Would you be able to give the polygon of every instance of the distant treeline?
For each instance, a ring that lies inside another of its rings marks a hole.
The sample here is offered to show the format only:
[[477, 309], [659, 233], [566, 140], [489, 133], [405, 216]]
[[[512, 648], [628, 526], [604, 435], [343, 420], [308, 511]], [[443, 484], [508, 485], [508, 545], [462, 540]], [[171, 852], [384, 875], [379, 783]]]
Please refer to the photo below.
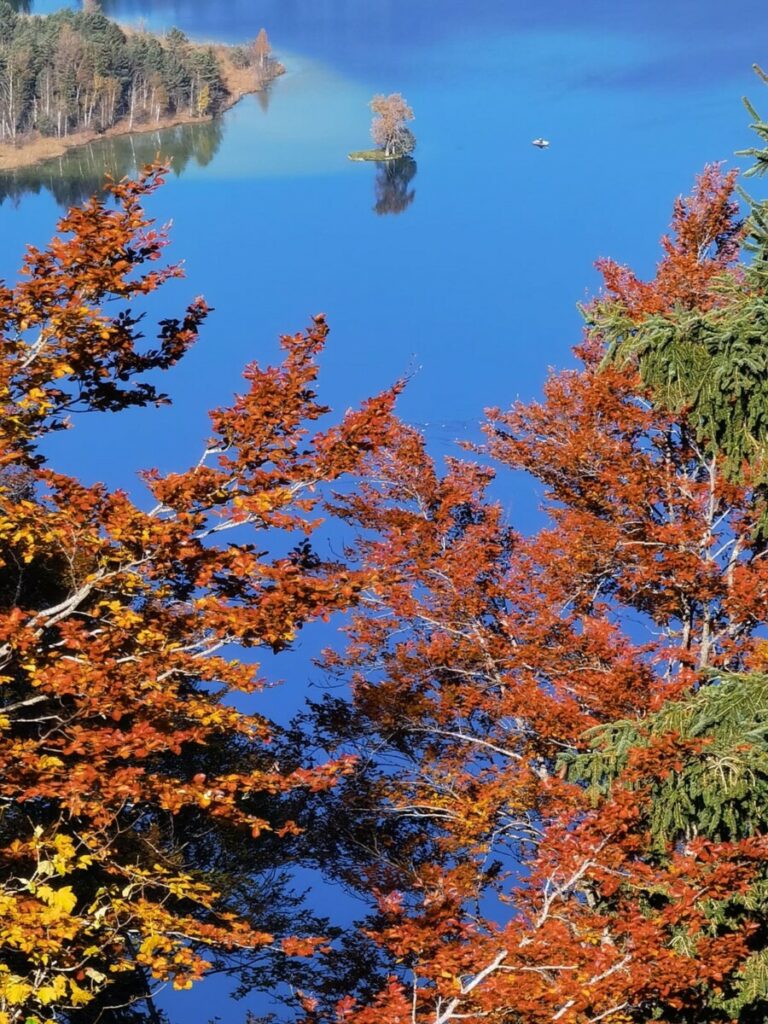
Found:
[[[158, 123], [173, 116], [207, 117], [225, 106], [230, 93], [219, 55], [212, 47], [192, 44], [177, 28], [160, 37], [144, 32], [127, 33], [98, 10], [86, 11], [61, 10], [53, 14], [37, 16], [18, 13], [4, 0], [0, 0], [0, 142], [12, 142], [32, 132], [60, 138], [77, 131], [102, 131], [125, 119], [128, 128], [143, 123]], [[227, 58], [232, 67], [244, 70], [251, 66], [256, 78], [268, 78], [264, 71], [278, 73], [264, 34], [253, 46], [234, 48]]]

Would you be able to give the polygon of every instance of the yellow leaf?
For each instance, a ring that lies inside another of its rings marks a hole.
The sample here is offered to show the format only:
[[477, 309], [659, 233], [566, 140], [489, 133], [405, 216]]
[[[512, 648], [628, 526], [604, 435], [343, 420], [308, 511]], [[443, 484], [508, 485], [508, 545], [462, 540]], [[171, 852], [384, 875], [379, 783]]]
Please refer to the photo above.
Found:
[[73, 892], [71, 886], [66, 886], [56, 890], [51, 889], [49, 886], [40, 886], [38, 892], [39, 897], [49, 906], [65, 914], [69, 914], [74, 908], [77, 902], [77, 898]]
[[163, 947], [167, 944], [165, 938], [159, 935], [149, 935], [142, 941], [139, 952], [140, 956], [144, 958], [150, 958], [158, 947]]
[[3, 994], [8, 1003], [18, 1005], [25, 1002], [31, 991], [31, 986], [19, 978], [13, 977], [3, 988]]
[[44, 755], [39, 758], [38, 765], [42, 770], [63, 767], [64, 762], [58, 757], [51, 755]]
[[77, 985], [74, 981], [70, 980], [70, 1000], [73, 1005], [83, 1005], [89, 1002], [94, 998], [91, 993]]
[[77, 902], [77, 898], [69, 885], [56, 891], [55, 897], [52, 905], [62, 910], [68, 914], [73, 910]]
[[47, 1005], [66, 996], [67, 980], [62, 976], [58, 976], [53, 979], [52, 984], [43, 986], [36, 991], [35, 996], [38, 1002]]

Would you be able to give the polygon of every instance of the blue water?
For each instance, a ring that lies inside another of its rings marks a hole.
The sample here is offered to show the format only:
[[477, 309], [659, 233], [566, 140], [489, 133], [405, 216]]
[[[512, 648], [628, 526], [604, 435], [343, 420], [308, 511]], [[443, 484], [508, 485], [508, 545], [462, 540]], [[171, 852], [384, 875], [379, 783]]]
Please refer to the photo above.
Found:
[[[538, 395], [549, 365], [568, 365], [581, 328], [576, 305], [597, 288], [594, 258], [608, 254], [650, 275], [673, 202], [707, 160], [734, 163], [733, 151], [751, 143], [741, 94], [768, 110], [768, 93], [749, 70], [753, 61], [768, 61], [768, 11], [759, 2], [547, 0], [228, 0], [104, 0], [106, 13], [160, 30], [175, 24], [199, 39], [243, 40], [265, 25], [289, 73], [275, 84], [267, 104], [251, 96], [226, 115], [212, 136], [144, 138], [134, 144], [188, 156], [151, 206], [160, 221], [173, 220], [173, 253], [186, 261], [187, 281], [170, 285], [151, 308], [157, 316], [170, 314], [199, 292], [216, 308], [198, 346], [164, 381], [175, 402], [170, 408], [78, 422], [76, 431], [56, 436], [51, 450], [60, 468], [138, 491], [134, 473], [141, 467], [180, 468], [196, 457], [207, 427], [205, 409], [229, 400], [245, 361], [274, 359], [278, 334], [298, 330], [318, 311], [327, 312], [334, 333], [323, 363], [322, 397], [341, 411], [404, 374], [413, 375], [401, 404], [403, 417], [422, 425], [438, 456], [450, 451], [454, 437], [475, 433], [484, 408]], [[413, 200], [397, 215], [374, 213], [376, 169], [347, 162], [346, 151], [366, 145], [372, 93], [402, 91], [416, 112], [417, 171], [407, 188]], [[45, 240], [60, 207], [55, 199], [101, 160], [98, 147], [74, 169], [71, 161], [43, 170], [24, 193], [0, 206], [0, 277], [13, 278], [25, 242]], [[525, 528], [534, 521], [536, 497], [527, 483], [500, 482], [514, 523]], [[272, 699], [269, 710], [285, 718], [302, 698], [301, 685]], [[310, 631], [289, 666], [305, 678], [317, 635]], [[243, 1009], [218, 1006], [210, 995], [203, 1011], [240, 1021]], [[537, 151], [529, 142], [540, 134], [552, 140], [548, 152]], [[178, 1003], [200, 1018], [200, 996]], [[118, 144], [120, 159], [129, 159], [127, 142]], [[36, 12], [59, 5], [45, 0]]]
[[[252, 96], [224, 117], [220, 147], [202, 168], [193, 159], [152, 204], [159, 219], [173, 218], [174, 253], [187, 261], [187, 285], [168, 289], [158, 311], [201, 291], [217, 309], [198, 348], [167, 380], [177, 402], [171, 409], [79, 425], [77, 437], [59, 437], [60, 456], [88, 476], [124, 484], [128, 467], [180, 465], [193, 454], [205, 425], [204, 409], [232, 394], [244, 361], [275, 355], [277, 334], [299, 329], [315, 311], [327, 311], [334, 332], [325, 362], [324, 395], [341, 409], [406, 372], [416, 371], [401, 407], [406, 417], [424, 424], [440, 445], [477, 422], [484, 406], [536, 394], [549, 364], [568, 362], [581, 325], [574, 305], [596, 287], [593, 259], [608, 254], [650, 273], [673, 201], [707, 160], [730, 160], [735, 149], [750, 142], [741, 93], [762, 98], [749, 64], [762, 56], [758, 42], [768, 17], [756, 3], [624, 4], [572, 3], [517, 4], [502, 0], [466, 4], [450, 0], [275, 0], [262, 2], [116, 0], [105, 5], [110, 14], [160, 28], [176, 23], [198, 38], [248, 38], [264, 23], [290, 72], [275, 85], [266, 112]], [[374, 167], [348, 163], [346, 152], [367, 143], [368, 99], [375, 91], [402, 90], [416, 111], [417, 161], [413, 202], [399, 216], [374, 214]], [[45, 239], [58, 207], [45, 191], [1, 206], [0, 276], [13, 276], [24, 241]], [[529, 145], [540, 134], [553, 140], [546, 153]]]

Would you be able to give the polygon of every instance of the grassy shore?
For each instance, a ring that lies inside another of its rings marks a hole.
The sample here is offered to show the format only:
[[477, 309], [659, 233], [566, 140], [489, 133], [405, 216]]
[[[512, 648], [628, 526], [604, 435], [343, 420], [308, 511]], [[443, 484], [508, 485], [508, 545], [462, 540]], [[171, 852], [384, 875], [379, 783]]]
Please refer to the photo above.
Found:
[[370, 161], [374, 162], [393, 161], [402, 158], [396, 154], [387, 154], [385, 150], [379, 149], [369, 149], [350, 152], [347, 159], [354, 161]]
[[[239, 68], [231, 61], [230, 48], [222, 45], [213, 46], [220, 63], [222, 75], [228, 94], [216, 114], [201, 117], [185, 113], [170, 114], [156, 121], [131, 123], [126, 117], [104, 131], [89, 130], [71, 133], [65, 137], [49, 137], [36, 134], [18, 140], [16, 144], [0, 144], [0, 172], [26, 167], [57, 157], [74, 148], [85, 145], [100, 138], [160, 130], [188, 123], [198, 123], [202, 120], [211, 120], [239, 102], [245, 95], [263, 90], [269, 85], [258, 77], [253, 68]], [[275, 78], [284, 72], [284, 67], [275, 61]]]

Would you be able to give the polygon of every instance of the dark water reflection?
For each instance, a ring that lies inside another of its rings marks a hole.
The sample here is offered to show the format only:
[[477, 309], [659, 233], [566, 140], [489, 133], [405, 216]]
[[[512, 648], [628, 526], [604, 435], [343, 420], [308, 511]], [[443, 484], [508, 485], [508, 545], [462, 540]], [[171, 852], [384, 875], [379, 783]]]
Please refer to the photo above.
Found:
[[374, 212], [379, 215], [402, 213], [413, 203], [416, 193], [410, 186], [417, 172], [417, 162], [411, 157], [404, 157], [398, 160], [378, 163], [374, 186], [375, 198]]
[[47, 190], [62, 207], [78, 204], [102, 188], [106, 175], [119, 179], [158, 159], [171, 164], [172, 174], [181, 175], [191, 164], [202, 168], [210, 163], [221, 145], [225, 124], [220, 118], [211, 121], [185, 125], [163, 130], [102, 139], [69, 151], [64, 155], [33, 166], [0, 173], [0, 205], [7, 201], [17, 204], [25, 194], [37, 194]]

